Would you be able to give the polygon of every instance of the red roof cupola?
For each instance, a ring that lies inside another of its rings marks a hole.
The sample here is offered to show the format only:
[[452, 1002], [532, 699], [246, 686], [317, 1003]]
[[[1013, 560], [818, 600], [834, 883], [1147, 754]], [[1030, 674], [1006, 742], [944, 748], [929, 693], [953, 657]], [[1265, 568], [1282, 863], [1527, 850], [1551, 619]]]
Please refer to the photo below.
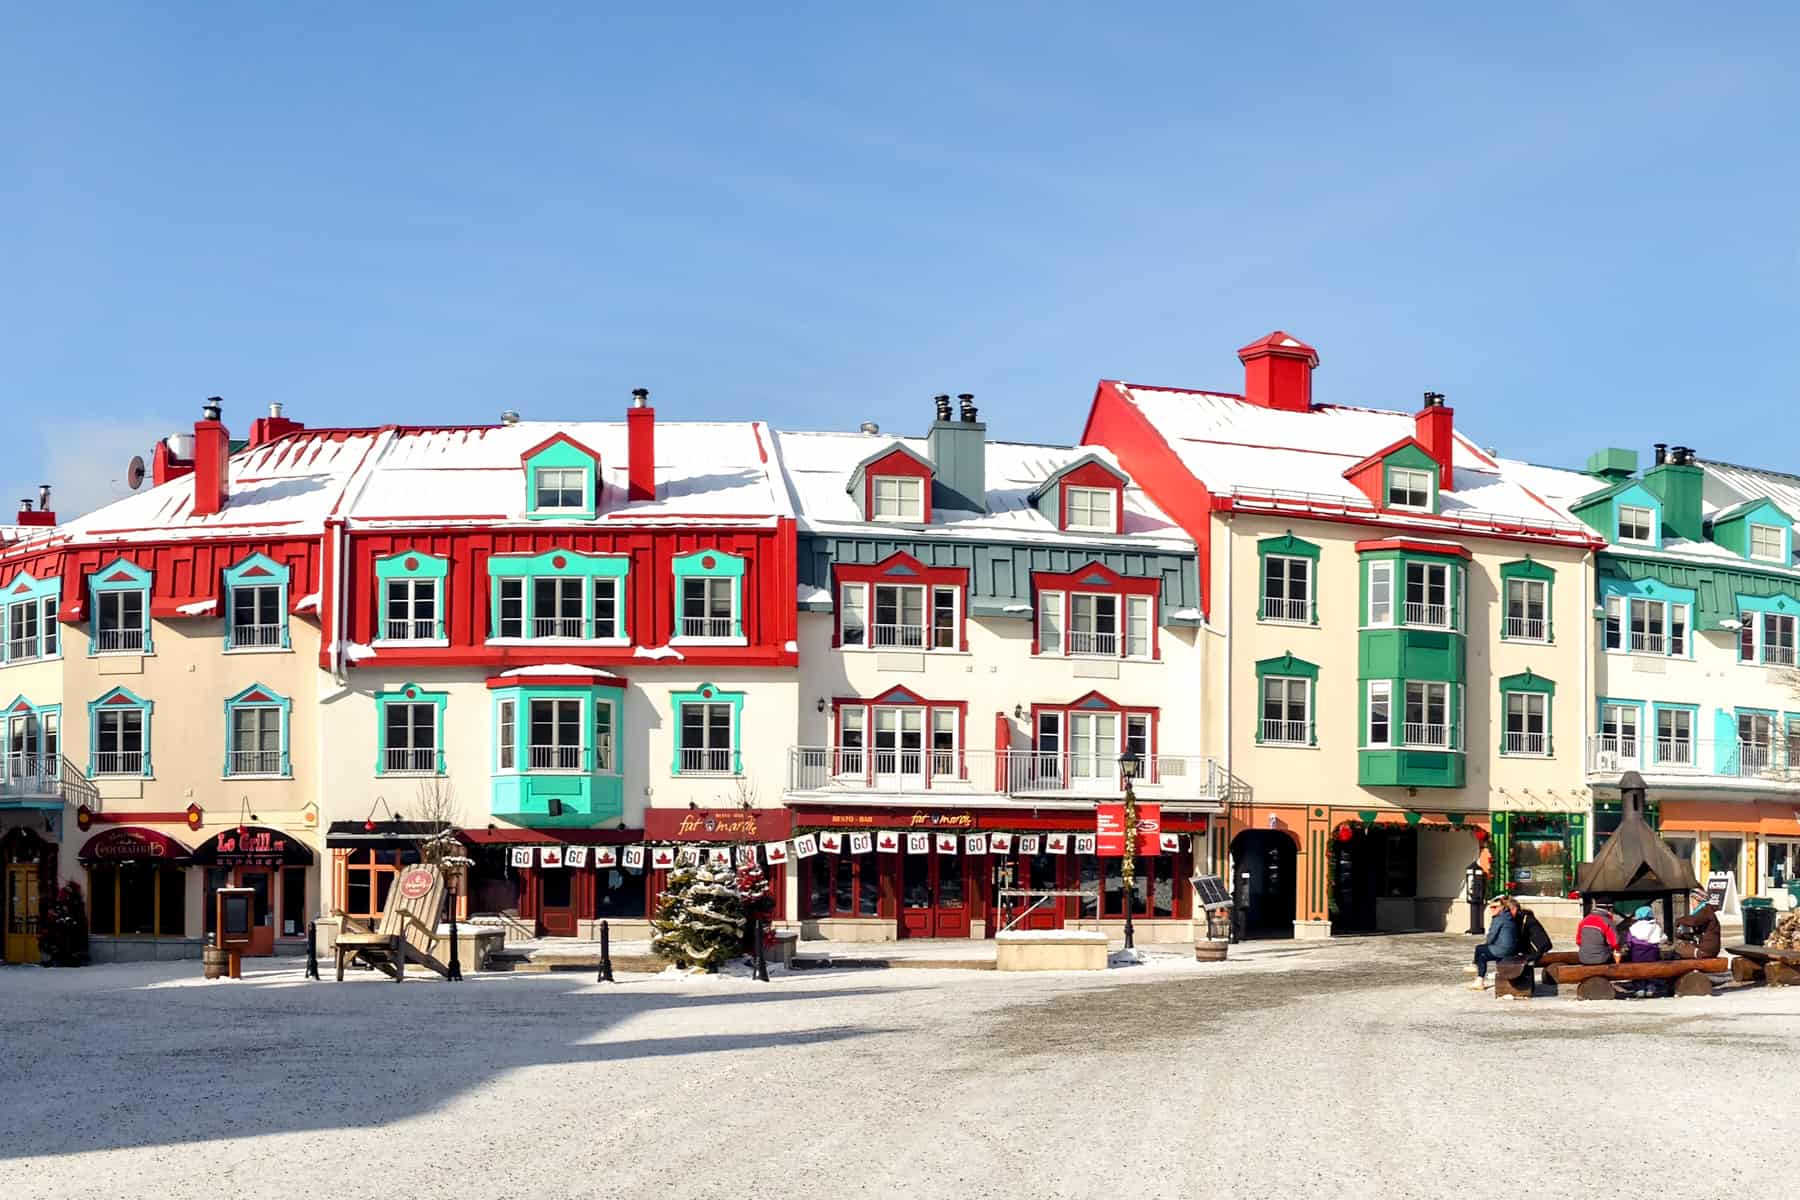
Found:
[[1311, 406], [1311, 376], [1319, 361], [1317, 350], [1282, 331], [1278, 330], [1239, 349], [1238, 355], [1245, 368], [1244, 400], [1262, 407], [1286, 411], [1307, 412]]

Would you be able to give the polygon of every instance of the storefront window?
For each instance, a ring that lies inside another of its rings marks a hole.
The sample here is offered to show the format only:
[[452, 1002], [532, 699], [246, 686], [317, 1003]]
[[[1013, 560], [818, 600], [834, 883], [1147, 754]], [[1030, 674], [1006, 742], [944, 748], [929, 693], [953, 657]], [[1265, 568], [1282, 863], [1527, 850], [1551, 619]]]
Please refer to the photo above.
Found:
[[[1182, 893], [1188, 873], [1189, 854], [1185, 851], [1175, 855], [1137, 856], [1132, 892], [1134, 917], [1174, 918], [1187, 908]], [[1079, 870], [1080, 888], [1090, 893], [1100, 883], [1100, 917], [1104, 919], [1123, 919], [1125, 894], [1122, 859], [1081, 856]], [[1094, 919], [1094, 901], [1085, 895], [1079, 903], [1082, 918]]]
[[90, 931], [97, 936], [144, 936], [185, 937], [185, 871], [180, 868], [132, 862], [92, 866], [89, 875], [90, 905]]
[[387, 897], [395, 876], [401, 867], [418, 861], [416, 849], [386, 850], [365, 849], [351, 852], [346, 859], [345, 878], [346, 882], [344, 911], [348, 916], [366, 921], [379, 919], [386, 907]]
[[1728, 872], [1737, 875], [1743, 847], [1743, 840], [1742, 836], [1714, 834], [1709, 836], [1708, 871], [1713, 872]]
[[1552, 815], [1522, 815], [1514, 818], [1511, 839], [1511, 879], [1515, 893], [1524, 896], [1560, 896], [1565, 894], [1569, 859], [1564, 818]]
[[596, 919], [643, 918], [646, 912], [645, 875], [641, 869], [613, 868], [599, 868], [596, 874]]
[[876, 853], [842, 854], [821, 853], [808, 859], [807, 915], [814, 917], [874, 917], [878, 915], [880, 892], [880, 861]]
[[278, 932], [283, 937], [296, 937], [304, 934], [306, 919], [306, 869], [301, 867], [287, 867], [282, 870], [281, 895], [281, 926]]
[[1800, 841], [1769, 840], [1765, 842], [1767, 861], [1767, 887], [1775, 889], [1783, 888], [1800, 878]]

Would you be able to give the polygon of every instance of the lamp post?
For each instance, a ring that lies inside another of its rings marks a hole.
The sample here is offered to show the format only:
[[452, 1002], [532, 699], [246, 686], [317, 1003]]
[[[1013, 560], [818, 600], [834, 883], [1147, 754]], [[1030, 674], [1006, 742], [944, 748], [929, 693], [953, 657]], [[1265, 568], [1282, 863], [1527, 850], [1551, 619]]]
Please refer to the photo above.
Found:
[[1134, 751], [1128, 751], [1120, 758], [1120, 768], [1124, 783], [1124, 844], [1122, 862], [1125, 919], [1124, 930], [1124, 944], [1127, 951], [1134, 949], [1133, 912], [1135, 905], [1136, 850], [1138, 819], [1134, 784], [1142, 764], [1141, 756]]

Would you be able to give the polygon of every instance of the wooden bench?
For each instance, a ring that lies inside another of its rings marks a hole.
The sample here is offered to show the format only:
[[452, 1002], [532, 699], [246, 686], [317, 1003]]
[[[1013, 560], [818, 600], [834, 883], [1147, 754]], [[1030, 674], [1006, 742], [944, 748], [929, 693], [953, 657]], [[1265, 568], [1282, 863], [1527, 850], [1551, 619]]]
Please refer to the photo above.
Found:
[[1732, 958], [1732, 976], [1739, 982], [1753, 982], [1760, 979], [1773, 987], [1800, 985], [1800, 950], [1774, 949], [1762, 946], [1734, 945], [1725, 948]]
[[1576, 985], [1576, 997], [1581, 1000], [1614, 999], [1613, 983], [1659, 980], [1675, 980], [1675, 995], [1683, 996], [1711, 995], [1715, 989], [1710, 974], [1727, 972], [1728, 964], [1725, 958], [1706, 959], [1677, 959], [1636, 963], [1630, 962], [1589, 965], [1558, 963], [1546, 968], [1550, 976], [1557, 984], [1571, 983]]
[[1495, 961], [1492, 965], [1494, 976], [1494, 994], [1496, 998], [1509, 997], [1521, 999], [1531, 999], [1535, 992], [1536, 982], [1535, 964], [1529, 959], [1514, 957]]

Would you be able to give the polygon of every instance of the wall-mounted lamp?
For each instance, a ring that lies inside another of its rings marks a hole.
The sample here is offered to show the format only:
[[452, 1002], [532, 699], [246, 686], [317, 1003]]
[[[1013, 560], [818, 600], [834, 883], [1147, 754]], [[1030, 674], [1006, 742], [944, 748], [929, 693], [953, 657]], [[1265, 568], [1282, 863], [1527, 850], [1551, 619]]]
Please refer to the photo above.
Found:
[[823, 714], [826, 709], [826, 701], [822, 696], [817, 699], [816, 706], [817, 712]]
[[1024, 716], [1023, 706], [1016, 704], [1013, 712], [1014, 720], [1022, 720]]

